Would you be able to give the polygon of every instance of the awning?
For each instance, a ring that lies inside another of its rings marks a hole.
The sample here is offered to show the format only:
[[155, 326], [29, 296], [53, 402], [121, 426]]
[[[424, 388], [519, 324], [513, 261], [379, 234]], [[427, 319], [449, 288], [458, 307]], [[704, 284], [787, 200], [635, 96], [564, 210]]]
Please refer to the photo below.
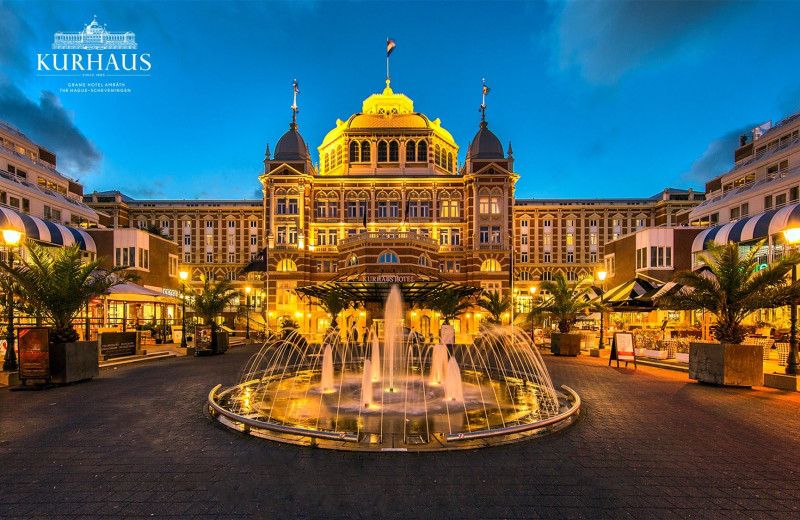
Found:
[[0, 228], [11, 228], [23, 233], [27, 238], [47, 243], [66, 247], [78, 242], [81, 250], [93, 253], [97, 252], [95, 243], [91, 236], [85, 231], [66, 226], [21, 213], [9, 208], [0, 207]]
[[331, 281], [320, 284], [298, 287], [294, 290], [299, 296], [304, 297], [308, 296], [318, 298], [332, 289], [336, 289], [344, 292], [349, 300], [359, 302], [385, 302], [393, 285], [398, 285], [405, 303], [412, 304], [429, 301], [442, 291], [449, 289], [456, 291], [462, 298], [476, 295], [480, 293], [482, 289], [477, 287], [466, 286], [445, 281], [417, 281], [397, 283], [381, 282], [347, 281]]
[[692, 246], [692, 252], [697, 252], [707, 249], [707, 243], [711, 241], [719, 245], [723, 245], [729, 242], [737, 243], [763, 239], [792, 227], [800, 227], [800, 203], [796, 203], [734, 222], [711, 228], [703, 231], [695, 237]]
[[652, 301], [644, 301], [640, 300], [641, 297], [653, 291], [657, 286], [647, 280], [640, 278], [634, 278], [634, 279], [615, 287], [606, 292], [603, 298], [603, 303], [611, 308], [614, 312], [635, 311], [647, 311], [652, 310]]
[[141, 302], [154, 302], [161, 301], [163, 294], [146, 288], [131, 282], [128, 282], [111, 287], [108, 292], [107, 299], [118, 301]]

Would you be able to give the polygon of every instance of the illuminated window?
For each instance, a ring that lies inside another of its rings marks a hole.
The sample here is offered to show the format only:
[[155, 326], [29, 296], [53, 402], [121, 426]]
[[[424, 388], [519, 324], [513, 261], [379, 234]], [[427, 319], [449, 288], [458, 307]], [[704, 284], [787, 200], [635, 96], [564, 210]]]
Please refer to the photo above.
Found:
[[494, 259], [486, 259], [481, 265], [480, 270], [484, 272], [500, 271], [500, 264]]
[[528, 281], [532, 280], [532, 277], [530, 272], [526, 271], [521, 271], [518, 276], [518, 280], [523, 281]]
[[295, 262], [290, 259], [283, 259], [278, 263], [277, 267], [277, 271], [283, 271], [290, 272], [297, 271], [297, 267]]
[[567, 233], [566, 236], [566, 244], [569, 245], [574, 245], [574, 234], [572, 233]]
[[359, 262], [357, 256], [353, 255], [352, 254], [348, 260], [348, 265], [353, 266], [358, 265]]
[[424, 254], [419, 257], [418, 264], [422, 266], [430, 267], [430, 259]]

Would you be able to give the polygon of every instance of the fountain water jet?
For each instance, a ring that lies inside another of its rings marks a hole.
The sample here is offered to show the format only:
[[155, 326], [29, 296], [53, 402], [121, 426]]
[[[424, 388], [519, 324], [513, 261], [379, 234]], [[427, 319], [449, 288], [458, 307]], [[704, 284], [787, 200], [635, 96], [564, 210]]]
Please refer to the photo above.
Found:
[[[385, 316], [385, 341], [381, 342], [376, 330], [371, 330], [371, 349], [349, 338], [346, 342], [337, 328], [327, 331], [321, 343], [311, 343], [308, 338], [294, 331], [264, 344], [245, 366], [238, 385], [219, 391], [217, 386], [208, 397], [216, 419], [232, 428], [284, 442], [305, 443], [311, 438], [317, 446], [335, 449], [379, 450], [400, 448], [414, 451], [473, 448], [541, 435], [572, 423], [572, 415], [579, 409], [580, 399], [572, 390], [556, 391], [539, 353], [523, 330], [487, 327], [470, 343], [457, 343], [450, 352], [444, 345], [421, 345], [416, 334], [405, 335], [402, 326], [404, 312], [399, 290], [394, 286], [387, 301]], [[327, 395], [310, 398], [320, 392]]]

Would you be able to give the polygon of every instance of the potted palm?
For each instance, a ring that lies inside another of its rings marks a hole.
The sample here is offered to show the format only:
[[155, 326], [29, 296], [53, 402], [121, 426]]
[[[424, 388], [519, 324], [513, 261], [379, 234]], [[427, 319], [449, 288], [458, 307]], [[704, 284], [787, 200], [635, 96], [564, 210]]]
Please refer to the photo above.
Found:
[[737, 243], [722, 245], [709, 244], [707, 253], [699, 258], [709, 269], [677, 273], [674, 280], [683, 286], [682, 290], [674, 291], [657, 300], [659, 308], [683, 310], [707, 309], [717, 319], [714, 336], [718, 343], [691, 343], [689, 351], [689, 377], [698, 381], [730, 386], [758, 386], [763, 384], [763, 348], [758, 345], [742, 345], [746, 332], [741, 322], [758, 309], [783, 306], [797, 301], [800, 291], [800, 283], [791, 284], [786, 277], [792, 266], [800, 262], [800, 257], [794, 254], [783, 258], [764, 269], [758, 270], [759, 261], [757, 257], [764, 241], [742, 254]]
[[499, 291], [484, 291], [476, 303], [478, 306], [487, 311], [489, 315], [486, 319], [487, 322], [494, 325], [500, 325], [502, 322], [502, 316], [510, 310], [512, 305], [511, 299], [508, 295], [502, 296]]
[[551, 352], [556, 355], [562, 355], [575, 356], [579, 355], [581, 338], [580, 334], [570, 334], [573, 325], [579, 313], [587, 311], [600, 311], [602, 306], [595, 302], [590, 301], [587, 294], [588, 288], [580, 289], [580, 282], [570, 284], [563, 273], [558, 273], [552, 281], [542, 281], [539, 288], [543, 292], [551, 295], [532, 310], [532, 318], [546, 314], [554, 317], [557, 321], [559, 332], [551, 334]]
[[283, 339], [287, 339], [292, 333], [299, 329], [299, 325], [296, 319], [289, 317], [285, 317], [281, 322], [281, 331]]
[[101, 268], [103, 257], [85, 263], [82, 258], [83, 254], [78, 245], [62, 248], [45, 248], [33, 241], [26, 244], [27, 255], [23, 262], [12, 267], [0, 259], [0, 268], [13, 278], [18, 285], [22, 296], [36, 317], [52, 324], [49, 336], [50, 381], [56, 383], [66, 383], [93, 378], [99, 373], [97, 341], [79, 341], [79, 335], [73, 325], [74, 320], [90, 301], [107, 293], [110, 287], [136, 279], [135, 275], [125, 271], [126, 267], [116, 267], [110, 270]]
[[221, 315], [225, 308], [231, 304], [238, 295], [227, 279], [216, 282], [207, 278], [203, 277], [203, 287], [199, 289], [188, 285], [186, 292], [188, 305], [193, 308], [196, 314], [201, 317], [206, 325], [210, 325], [211, 331], [210, 345], [209, 349], [195, 351], [195, 355], [223, 354], [227, 349], [228, 343], [227, 333], [217, 331], [216, 318]]
[[331, 328], [337, 328], [338, 325], [337, 320], [340, 313], [352, 305], [354, 303], [348, 300], [343, 292], [335, 288], [326, 292], [317, 298], [317, 304], [327, 313], [331, 315]]
[[[451, 348], [455, 345], [455, 330], [449, 322], [467, 311], [471, 304], [457, 292], [452, 289], [446, 289], [435, 295], [432, 300], [428, 303], [428, 307], [441, 314], [443, 322], [440, 332], [440, 341]], [[500, 311], [499, 317], [504, 312], [502, 308], [497, 308], [496, 311]], [[489, 306], [494, 305], [484, 302]], [[492, 296], [497, 295], [494, 292]], [[486, 308], [482, 304], [482, 308]], [[493, 312], [489, 311], [490, 315]]]

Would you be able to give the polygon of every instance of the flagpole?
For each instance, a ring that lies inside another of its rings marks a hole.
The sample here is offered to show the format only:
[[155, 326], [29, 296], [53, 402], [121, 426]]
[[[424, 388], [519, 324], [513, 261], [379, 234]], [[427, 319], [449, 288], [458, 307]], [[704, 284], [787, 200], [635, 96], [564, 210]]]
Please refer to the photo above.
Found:
[[389, 70], [389, 54], [387, 51], [386, 66], [386, 76], [387, 80], [390, 79]]

